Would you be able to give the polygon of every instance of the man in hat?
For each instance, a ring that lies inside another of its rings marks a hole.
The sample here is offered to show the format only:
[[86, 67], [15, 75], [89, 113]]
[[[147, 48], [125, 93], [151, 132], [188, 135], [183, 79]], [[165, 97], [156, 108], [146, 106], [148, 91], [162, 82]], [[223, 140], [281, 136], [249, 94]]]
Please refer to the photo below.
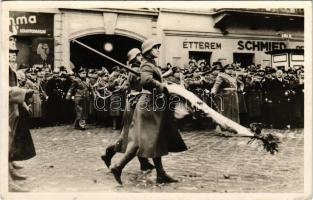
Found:
[[16, 38], [10, 36], [9, 41], [9, 182], [9, 191], [18, 191], [22, 192], [27, 190], [19, 186], [11, 181], [16, 180], [23, 180], [27, 177], [17, 174], [16, 169], [22, 168], [12, 162], [15, 161], [14, 157], [15, 152], [19, 151], [19, 147], [14, 140], [17, 132], [17, 128], [19, 119], [19, 105], [23, 104], [27, 100], [32, 97], [34, 91], [27, 89], [23, 89], [19, 87], [16, 72], [17, 63], [16, 61], [18, 50], [16, 46]]
[[[216, 101], [218, 111], [226, 117], [238, 123], [240, 122], [239, 117], [239, 106], [238, 102], [237, 85], [236, 78], [232, 75], [234, 75], [234, 68], [230, 65], [226, 65], [224, 69], [225, 72], [221, 72], [219, 73], [213, 86], [211, 92], [213, 96], [215, 96], [214, 100]], [[219, 129], [217, 126], [217, 130], [219, 131]]]
[[75, 78], [72, 83], [70, 88], [67, 93], [66, 98], [68, 100], [70, 100], [74, 95], [75, 109], [76, 117], [74, 123], [74, 128], [80, 130], [86, 130], [86, 121], [88, 116], [89, 102], [89, 96], [91, 92], [91, 86], [89, 82], [87, 80], [87, 73], [85, 69], [80, 69], [78, 73], [79, 77]]
[[46, 87], [46, 92], [49, 98], [48, 97], [47, 104], [47, 108], [48, 120], [51, 125], [59, 125], [61, 121], [60, 120], [62, 117], [62, 113], [58, 111], [61, 109], [60, 105], [62, 105], [62, 99], [64, 95], [64, 93], [62, 89], [62, 82], [59, 76], [60, 72], [58, 68], [55, 68], [52, 76], [48, 81]]

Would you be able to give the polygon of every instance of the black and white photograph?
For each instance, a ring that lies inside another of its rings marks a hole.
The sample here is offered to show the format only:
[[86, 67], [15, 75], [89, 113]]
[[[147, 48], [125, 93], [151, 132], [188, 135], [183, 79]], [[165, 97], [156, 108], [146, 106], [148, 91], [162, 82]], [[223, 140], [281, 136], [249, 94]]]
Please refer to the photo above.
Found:
[[82, 1], [54, 2], [2, 2], [1, 93], [1, 159], [0, 198], [9, 199], [186, 199], [312, 199], [312, 33], [312, 1], [289, 2], [285, 1], [247, 2], [234, 1], [216, 2], [86, 2]]

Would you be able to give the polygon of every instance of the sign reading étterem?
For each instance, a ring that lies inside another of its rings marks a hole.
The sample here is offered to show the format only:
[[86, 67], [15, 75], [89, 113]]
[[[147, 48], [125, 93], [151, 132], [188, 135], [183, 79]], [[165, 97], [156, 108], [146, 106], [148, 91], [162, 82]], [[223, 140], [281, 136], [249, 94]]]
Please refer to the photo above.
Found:
[[53, 36], [53, 32], [54, 14], [47, 13], [25, 12], [14, 11], [10, 11], [9, 14], [10, 24], [9, 29], [12, 34], [20, 36], [46, 36], [50, 37]]
[[204, 42], [188, 41], [184, 41], [183, 44], [183, 48], [188, 49], [197, 49], [201, 50], [216, 49], [222, 49], [222, 44], [219, 42]]

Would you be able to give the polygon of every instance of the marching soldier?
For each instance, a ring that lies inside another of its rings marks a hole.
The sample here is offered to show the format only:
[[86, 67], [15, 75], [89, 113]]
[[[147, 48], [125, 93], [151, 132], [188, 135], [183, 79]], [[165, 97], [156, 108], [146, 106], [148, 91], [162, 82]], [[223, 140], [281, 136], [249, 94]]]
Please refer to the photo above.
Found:
[[157, 109], [153, 109], [154, 105], [158, 104], [158, 102], [154, 95], [161, 94], [165, 100], [165, 96], [168, 92], [165, 83], [163, 82], [161, 70], [156, 64], [155, 60], [159, 55], [159, 48], [161, 44], [151, 38], [143, 42], [142, 46], [143, 60], [140, 69], [140, 82], [142, 86], [142, 93], [136, 105], [128, 135], [128, 141], [125, 154], [123, 156], [118, 162], [110, 166], [111, 172], [118, 183], [122, 184], [121, 178], [122, 170], [136, 155], [147, 158], [152, 158], [157, 172], [157, 183], [161, 183], [178, 182], [165, 172], [162, 162], [162, 156], [166, 155], [170, 152], [178, 152], [185, 151], [187, 148], [177, 128], [177, 125], [174, 120], [174, 114], [168, 109], [164, 109], [164, 107]]
[[[125, 153], [127, 145], [128, 136], [129, 128], [130, 128], [134, 110], [142, 88], [140, 82], [140, 77], [131, 73], [129, 73], [127, 81], [125, 85], [127, 90], [131, 92], [127, 95], [128, 97], [126, 101], [126, 108], [123, 115], [123, 127], [120, 135], [116, 142], [110, 145], [106, 149], [106, 154], [100, 157], [105, 163], [108, 168], [109, 168], [111, 164], [111, 160], [116, 153], [117, 152], [121, 152]], [[129, 51], [127, 55], [129, 64], [130, 64], [132, 69], [139, 72], [142, 56], [140, 50], [136, 48], [134, 48]], [[143, 171], [150, 170], [155, 167], [149, 163], [148, 159], [140, 157], [138, 157], [140, 164], [140, 169]]]
[[75, 107], [76, 117], [74, 123], [74, 127], [75, 129], [84, 130], [86, 129], [86, 121], [88, 116], [89, 102], [89, 96], [91, 91], [91, 87], [89, 83], [86, 79], [87, 73], [85, 69], [81, 69], [80, 71], [79, 69], [79, 77], [73, 79], [73, 82], [66, 96], [66, 99], [71, 99], [73, 95], [74, 97]]

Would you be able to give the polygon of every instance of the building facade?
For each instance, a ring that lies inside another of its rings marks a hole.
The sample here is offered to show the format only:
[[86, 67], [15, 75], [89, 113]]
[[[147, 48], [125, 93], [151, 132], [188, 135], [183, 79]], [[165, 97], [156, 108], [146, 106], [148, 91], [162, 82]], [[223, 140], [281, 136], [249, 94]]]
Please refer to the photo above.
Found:
[[241, 62], [243, 66], [253, 63], [265, 66], [270, 65], [270, 56], [264, 52], [275, 50], [290, 48], [302, 49], [304, 45], [304, 16], [303, 9], [205, 9], [201, 10], [183, 9], [115, 9], [111, 8], [103, 9], [81, 9], [60, 8], [41, 12], [53, 14], [53, 35], [49, 36], [53, 38], [53, 63], [55, 67], [64, 66], [70, 68], [88, 67], [97, 68], [104, 66], [108, 68], [115, 64], [104, 59], [76, 44], [71, 39], [76, 39], [104, 53], [121, 62], [126, 63], [126, 54], [131, 48], [139, 47], [144, 39], [153, 37], [162, 41], [162, 53], [158, 63], [163, 66], [167, 63], [181, 67], [188, 65], [189, 59], [204, 59], [211, 64], [216, 61], [220, 61], [224, 64], [235, 62]]

